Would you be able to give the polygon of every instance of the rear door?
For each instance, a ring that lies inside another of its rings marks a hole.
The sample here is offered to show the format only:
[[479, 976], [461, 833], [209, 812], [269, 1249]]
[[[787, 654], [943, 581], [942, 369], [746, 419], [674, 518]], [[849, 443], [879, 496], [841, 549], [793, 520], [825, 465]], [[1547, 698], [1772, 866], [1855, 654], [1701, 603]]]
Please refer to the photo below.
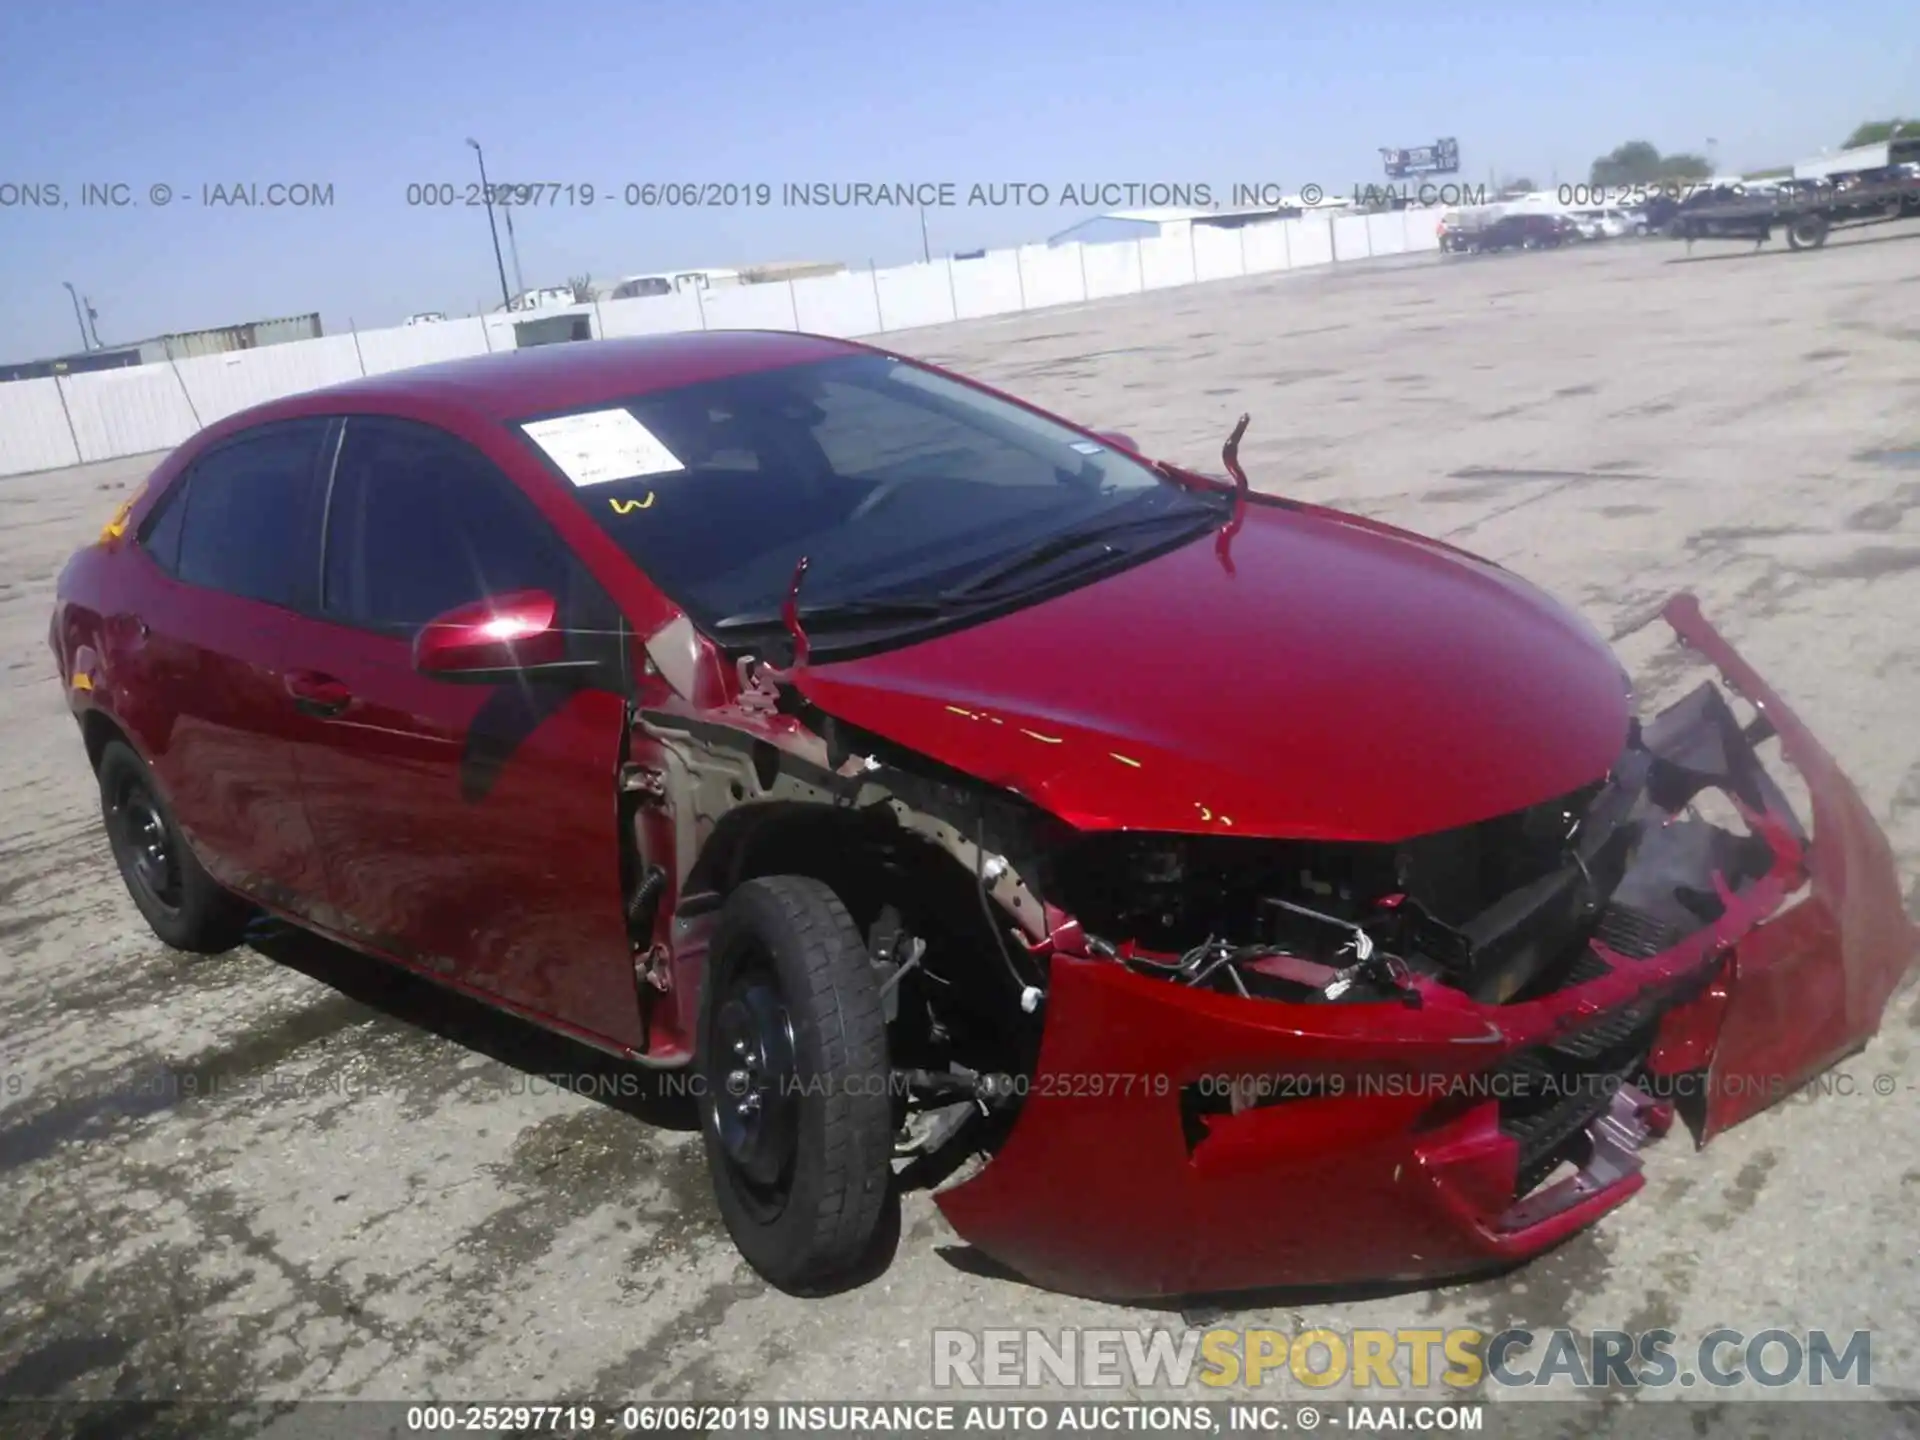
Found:
[[289, 656], [317, 583], [319, 475], [334, 430], [328, 420], [279, 421], [241, 432], [203, 454], [171, 487], [143, 525], [137, 544], [150, 570], [140, 586], [139, 613], [105, 617], [114, 665], [125, 676], [130, 712], [123, 717], [139, 740], [197, 856], [220, 882], [282, 908], [305, 914], [326, 888], [291, 762], [291, 739], [310, 723], [290, 691]]
[[632, 1046], [640, 1043], [639, 1009], [624, 913], [616, 783], [627, 710], [622, 695], [544, 683], [471, 684], [423, 677], [412, 666], [412, 640], [423, 622], [455, 606], [522, 589], [544, 589], [560, 599], [562, 623], [577, 628], [618, 627], [620, 614], [527, 498], [488, 458], [448, 432], [409, 420], [349, 416], [326, 502], [319, 618], [307, 637], [302, 660], [338, 707], [295, 753], [314, 833], [327, 859], [335, 925], [352, 938], [552, 1019]]

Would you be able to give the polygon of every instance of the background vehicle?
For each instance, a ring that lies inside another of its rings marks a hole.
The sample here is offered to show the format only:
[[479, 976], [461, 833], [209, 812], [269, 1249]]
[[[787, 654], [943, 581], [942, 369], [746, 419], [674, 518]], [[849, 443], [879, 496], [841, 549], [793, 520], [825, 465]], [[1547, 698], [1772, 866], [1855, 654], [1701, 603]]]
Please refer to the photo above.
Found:
[[744, 284], [744, 278], [738, 270], [708, 269], [676, 272], [666, 272], [626, 277], [614, 288], [608, 298], [613, 299], [641, 298]]
[[1783, 183], [1760, 194], [1741, 189], [1717, 189], [1694, 197], [1682, 205], [1669, 223], [1667, 233], [1690, 244], [1699, 239], [1753, 240], [1756, 249], [1768, 242], [1776, 230], [1784, 230], [1791, 250], [1821, 248], [1833, 230], [1886, 224], [1920, 212], [1920, 183], [1906, 166], [1889, 166]]
[[1474, 234], [1466, 248], [1472, 251], [1498, 251], [1512, 249], [1536, 250], [1559, 247], [1579, 238], [1579, 232], [1573, 221], [1564, 214], [1505, 214]]

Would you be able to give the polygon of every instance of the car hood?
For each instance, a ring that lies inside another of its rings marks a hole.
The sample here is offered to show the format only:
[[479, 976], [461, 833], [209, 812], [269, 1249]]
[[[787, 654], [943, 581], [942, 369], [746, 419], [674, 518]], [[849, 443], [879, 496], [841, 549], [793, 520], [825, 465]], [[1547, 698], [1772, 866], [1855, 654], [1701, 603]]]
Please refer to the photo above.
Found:
[[1603, 776], [1625, 745], [1631, 701], [1626, 676], [1597, 633], [1563, 606], [1500, 568], [1447, 546], [1337, 512], [1254, 502], [1224, 565], [1210, 536], [1054, 598], [950, 633], [866, 657], [804, 667], [794, 680], [809, 700], [829, 714], [1029, 799], [1077, 827], [1391, 842], [1467, 824], [1563, 795]]

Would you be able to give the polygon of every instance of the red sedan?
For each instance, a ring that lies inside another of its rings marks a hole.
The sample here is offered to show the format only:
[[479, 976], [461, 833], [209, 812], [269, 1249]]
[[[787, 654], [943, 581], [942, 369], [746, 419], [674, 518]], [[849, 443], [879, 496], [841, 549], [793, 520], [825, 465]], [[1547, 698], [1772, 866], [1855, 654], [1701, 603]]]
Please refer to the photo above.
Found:
[[[264, 910], [647, 1066], [682, 1069], [699, 1098], [718, 1205], [741, 1252], [775, 1284], [813, 1292], [857, 1274], [901, 1189], [929, 1185], [964, 1238], [1039, 1282], [1110, 1297], [1457, 1275], [1535, 1254], [1639, 1188], [1638, 1146], [1680, 1114], [1702, 1139], [1750, 1115], [1869, 1038], [1916, 949], [1887, 843], [1830, 756], [1682, 596], [1665, 618], [1725, 679], [1637, 720], [1624, 671], [1581, 619], [1495, 564], [1363, 518], [1249, 491], [1230, 440], [1224, 480], [1193, 472], [944, 372], [862, 345], [805, 335], [720, 332], [556, 347], [405, 371], [271, 403], [220, 422], [182, 446], [62, 575], [49, 638], [99, 784], [111, 850], [138, 907], [167, 945], [219, 952]], [[1759, 757], [1775, 741], [1811, 796], [1810, 833]]]

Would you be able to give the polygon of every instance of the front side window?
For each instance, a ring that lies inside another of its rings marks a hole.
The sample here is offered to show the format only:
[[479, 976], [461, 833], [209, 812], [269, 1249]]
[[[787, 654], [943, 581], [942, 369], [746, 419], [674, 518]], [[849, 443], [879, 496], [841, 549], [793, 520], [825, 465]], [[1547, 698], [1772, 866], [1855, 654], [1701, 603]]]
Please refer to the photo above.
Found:
[[406, 634], [454, 607], [518, 590], [539, 589], [565, 599], [572, 574], [569, 555], [534, 507], [490, 461], [455, 437], [424, 424], [372, 417], [348, 418], [328, 507], [321, 606], [330, 617], [367, 628]]
[[167, 511], [180, 510], [175, 572], [182, 581], [289, 608], [301, 608], [308, 599], [314, 567], [312, 500], [326, 421], [320, 419], [269, 424], [222, 445], [195, 463], [186, 479], [184, 496], [168, 496]]
[[886, 355], [860, 354], [737, 375], [557, 416], [531, 417], [514, 427], [587, 512], [663, 590], [704, 627], [779, 608], [799, 558], [809, 558], [804, 597], [810, 608], [874, 598], [924, 600], [1054, 538], [1124, 526], [1131, 545], [1207, 519], [1217, 508], [1137, 458], [967, 384]]
[[142, 528], [138, 542], [165, 571], [177, 572], [180, 540], [184, 524], [187, 477], [181, 476], [164, 494]]

